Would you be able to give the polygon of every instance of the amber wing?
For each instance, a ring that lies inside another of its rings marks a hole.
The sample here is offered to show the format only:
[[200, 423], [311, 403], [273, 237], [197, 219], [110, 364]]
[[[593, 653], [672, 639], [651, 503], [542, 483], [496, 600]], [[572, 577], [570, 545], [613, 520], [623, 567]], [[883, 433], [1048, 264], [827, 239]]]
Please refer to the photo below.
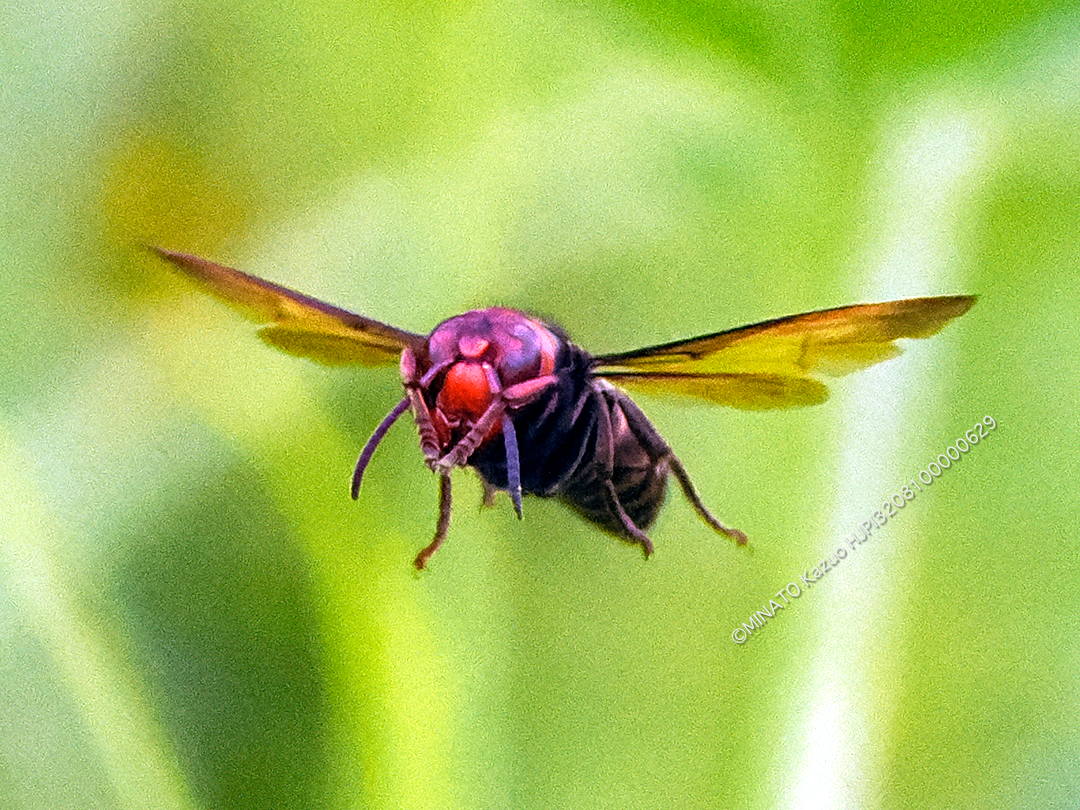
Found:
[[257, 277], [194, 256], [154, 247], [154, 251], [217, 297], [239, 309], [252, 321], [266, 325], [258, 332], [266, 342], [289, 353], [332, 365], [355, 364], [372, 366], [396, 364], [403, 349], [420, 347], [425, 341], [423, 336], [393, 327], [334, 306]]
[[693, 395], [724, 405], [747, 409], [764, 409], [818, 404], [828, 398], [828, 388], [817, 377], [847, 374], [899, 355], [902, 349], [894, 342], [901, 338], [925, 338], [937, 333], [949, 321], [967, 312], [975, 302], [975, 296], [942, 296], [849, 306], [785, 317], [721, 332], [634, 351], [595, 357], [595, 374], [646, 392], [671, 392]]

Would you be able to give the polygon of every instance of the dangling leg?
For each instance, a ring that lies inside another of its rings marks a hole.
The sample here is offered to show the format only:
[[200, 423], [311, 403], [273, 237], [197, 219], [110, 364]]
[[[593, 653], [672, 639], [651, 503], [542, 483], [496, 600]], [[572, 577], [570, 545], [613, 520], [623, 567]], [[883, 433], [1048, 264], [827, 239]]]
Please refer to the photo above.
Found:
[[451, 480], [449, 474], [443, 473], [440, 478], [440, 511], [436, 531], [431, 543], [420, 552], [415, 559], [414, 564], [418, 570], [423, 570], [426, 566], [427, 561], [443, 542], [448, 532], [451, 514]]
[[717, 532], [734, 541], [739, 545], [746, 545], [748, 538], [742, 531], [724, 525], [710, 513], [693, 486], [688, 474], [680, 461], [648, 420], [644, 414], [630, 398], [616, 389], [611, 389], [608, 394], [619, 404], [630, 429], [644, 446], [655, 448], [661, 461], [666, 460], [671, 471], [679, 483], [684, 494], [701, 519]]
[[746, 545], [748, 541], [746, 534], [737, 529], [725, 526], [709, 512], [694, 488], [688, 475], [678, 458], [669, 449], [667, 459], [670, 468], [680, 485], [685, 496], [703, 521], [716, 531], [734, 541], [739, 545]]
[[414, 417], [419, 433], [421, 450], [429, 467], [433, 469], [439, 457], [439, 442], [430, 411], [422, 393], [434, 378], [448, 366], [448, 361], [433, 367], [421, 378], [417, 378], [417, 360], [411, 349], [405, 349], [402, 354], [400, 364], [400, 372], [405, 385], [407, 396], [413, 409]]
[[641, 545], [646, 559], [653, 554], [654, 548], [650, 538], [633, 521], [625, 511], [618, 496], [617, 492], [611, 479], [607, 479], [603, 482], [608, 496], [609, 504], [615, 511], [622, 525], [635, 542]]
[[502, 429], [505, 447], [508, 479], [508, 490], [516, 513], [519, 519], [522, 519], [522, 493], [519, 452], [515, 429], [510, 414], [503, 413], [502, 418]]
[[613, 481], [614, 457], [614, 432], [611, 420], [611, 413], [601, 396], [597, 409], [598, 416], [597, 425], [597, 451], [603, 470], [603, 477], [602, 481], [610, 509], [613, 509], [621, 524], [629, 536], [642, 547], [646, 560], [655, 550], [648, 535], [638, 527], [626, 512], [622, 505]]

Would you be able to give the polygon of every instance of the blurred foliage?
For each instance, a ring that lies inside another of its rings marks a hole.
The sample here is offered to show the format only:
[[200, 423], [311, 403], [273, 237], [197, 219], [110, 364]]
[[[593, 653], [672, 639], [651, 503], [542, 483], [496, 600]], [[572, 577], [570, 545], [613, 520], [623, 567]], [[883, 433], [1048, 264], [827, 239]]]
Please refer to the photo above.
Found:
[[[767, 4], [750, 2], [438, 3], [139, 3], [62, 7], [14, 1], [0, 11], [0, 297], [0, 487], [0, 808], [563, 807], [1075, 807], [1080, 799], [1077, 495], [1080, 377], [1074, 365], [1080, 306], [1080, 6], [1065, 2]], [[519, 523], [504, 500], [482, 513], [475, 479], [458, 474], [451, 538], [421, 577], [408, 564], [433, 530], [437, 495], [408, 426], [396, 428], [378, 452], [356, 505], [346, 491], [356, 451], [401, 392], [393, 372], [325, 370], [267, 350], [231, 312], [196, 294], [141, 248], [147, 242], [203, 254], [417, 332], [470, 307], [507, 303], [556, 320], [590, 350], [613, 351], [853, 301], [964, 291], [981, 295], [972, 314], [900, 359], [839, 385], [829, 404], [799, 412], [738, 414], [687, 403], [641, 400], [721, 517], [751, 534], [749, 552], [719, 542], [675, 495], [653, 532], [658, 554], [648, 562], [552, 503], [529, 499]], [[730, 635], [987, 413], [1000, 425], [860, 547], [739, 646]]]

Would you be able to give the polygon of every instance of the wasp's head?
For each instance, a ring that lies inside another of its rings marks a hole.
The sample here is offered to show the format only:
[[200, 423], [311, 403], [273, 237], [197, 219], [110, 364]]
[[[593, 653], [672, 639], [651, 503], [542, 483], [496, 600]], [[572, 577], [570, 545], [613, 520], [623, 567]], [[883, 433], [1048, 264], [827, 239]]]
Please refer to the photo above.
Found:
[[[401, 368], [406, 382], [417, 381], [430, 410], [433, 423], [443, 448], [450, 446], [479, 422], [494, 404], [501, 400], [511, 407], [533, 399], [533, 381], [544, 381], [534, 386], [537, 391], [546, 385], [555, 368], [561, 342], [558, 336], [542, 323], [520, 312], [501, 307], [467, 312], [444, 321], [429, 336], [425, 348], [415, 359], [415, 368]], [[500, 423], [496, 420], [482, 438], [485, 442], [500, 433]]]

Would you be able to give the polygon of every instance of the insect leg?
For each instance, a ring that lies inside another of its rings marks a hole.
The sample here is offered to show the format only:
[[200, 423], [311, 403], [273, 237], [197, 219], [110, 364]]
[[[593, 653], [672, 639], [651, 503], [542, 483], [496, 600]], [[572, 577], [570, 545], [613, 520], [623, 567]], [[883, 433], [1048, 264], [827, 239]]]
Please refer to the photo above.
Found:
[[423, 396], [423, 390], [437, 372], [443, 371], [448, 363], [433, 367], [422, 379], [417, 377], [417, 361], [411, 349], [405, 349], [402, 353], [400, 364], [400, 371], [412, 409], [420, 438], [420, 446], [428, 466], [433, 469], [439, 455], [439, 442], [429, 408]]
[[669, 450], [666, 459], [685, 496], [703, 521], [716, 531], [734, 541], [738, 545], [746, 545], [748, 541], [746, 534], [737, 529], [725, 526], [711, 514], [700, 498], [680, 460]]
[[492, 427], [505, 414], [505, 404], [501, 401], [497, 400], [490, 405], [465, 436], [448, 452], [434, 464], [434, 469], [444, 474], [454, 467], [464, 465], [483, 439], [487, 436]]
[[426, 566], [427, 561], [439, 547], [445, 539], [449, 528], [452, 504], [451, 497], [451, 480], [449, 475], [445, 473], [440, 476], [440, 510], [436, 530], [433, 538], [429, 545], [419, 552], [414, 561], [414, 566], [419, 570], [423, 570]]
[[508, 489], [514, 508], [519, 520], [522, 518], [522, 492], [519, 451], [515, 429], [510, 414], [503, 412], [501, 421], [506, 454]]
[[647, 559], [655, 550], [648, 535], [638, 527], [626, 512], [622, 505], [613, 481], [614, 457], [614, 434], [609, 407], [602, 394], [595, 391], [594, 396], [598, 397], [597, 441], [596, 445], [602, 468], [602, 483], [609, 505], [614, 511], [627, 534], [643, 548], [644, 555]]
[[412, 408], [420, 439], [421, 450], [429, 467], [433, 469], [439, 455], [439, 443], [430, 411], [419, 389], [412, 387], [408, 387], [407, 394]]
[[648, 535], [639, 528], [625, 511], [622, 505], [612, 480], [608, 478], [603, 481], [605, 491], [608, 495], [610, 503], [623, 526], [634, 541], [641, 545], [646, 558], [652, 555], [655, 549]]
[[726, 526], [711, 514], [696, 491], [686, 471], [681, 462], [632, 399], [617, 389], [612, 388], [607, 392], [614, 402], [618, 403], [626, 418], [630, 429], [644, 446], [655, 448], [659, 455], [659, 461], [666, 462], [679, 484], [685, 496], [702, 520], [717, 532], [741, 545], [747, 544], [747, 536], [740, 530]]

